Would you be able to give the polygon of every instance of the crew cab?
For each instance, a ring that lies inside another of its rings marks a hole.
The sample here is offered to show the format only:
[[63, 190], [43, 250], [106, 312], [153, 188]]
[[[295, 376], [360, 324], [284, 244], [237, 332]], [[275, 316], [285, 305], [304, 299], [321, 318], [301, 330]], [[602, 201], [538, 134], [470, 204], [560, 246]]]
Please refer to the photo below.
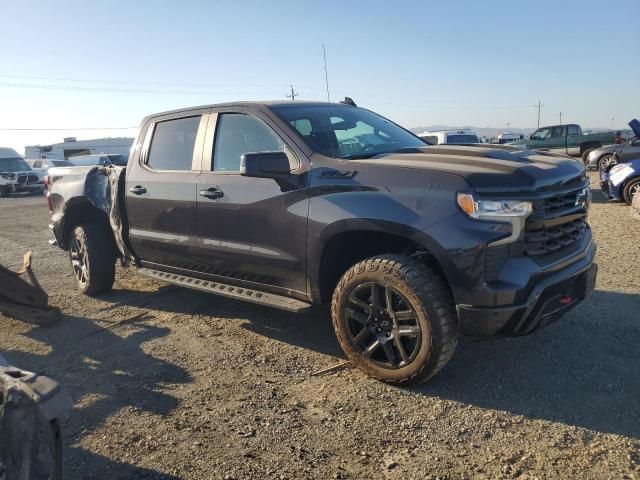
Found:
[[531, 134], [529, 138], [508, 143], [508, 145], [512, 145], [530, 149], [543, 150], [573, 156], [582, 157], [586, 161], [586, 156], [591, 150], [599, 148], [605, 145], [613, 144], [615, 140], [615, 131], [608, 132], [584, 134], [579, 124], [566, 124], [542, 127]]
[[460, 335], [525, 334], [556, 319], [583, 300], [593, 288], [597, 269], [593, 261], [596, 249], [587, 220], [590, 194], [584, 165], [566, 157], [503, 146], [426, 145], [421, 139], [389, 120], [352, 103], [290, 102], [240, 102], [183, 109], [147, 116], [142, 122], [126, 166], [60, 168], [51, 170], [49, 198], [55, 243], [67, 252], [80, 291], [93, 295], [112, 289], [117, 259], [153, 279], [299, 313], [315, 304], [330, 303], [335, 333], [347, 357], [370, 376], [394, 384], [411, 384], [434, 376], [451, 358]]

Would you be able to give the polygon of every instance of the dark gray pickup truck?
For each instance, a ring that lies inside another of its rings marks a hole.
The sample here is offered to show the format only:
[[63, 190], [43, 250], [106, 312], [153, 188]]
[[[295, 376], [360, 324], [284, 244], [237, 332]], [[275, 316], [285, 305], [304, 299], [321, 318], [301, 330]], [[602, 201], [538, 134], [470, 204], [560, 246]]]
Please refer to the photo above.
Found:
[[112, 289], [117, 258], [153, 279], [300, 313], [315, 303], [330, 303], [337, 337], [349, 360], [373, 377], [391, 383], [406, 384], [428, 379], [445, 365], [453, 353], [460, 335], [524, 334], [561, 316], [587, 296], [596, 282], [595, 247], [586, 218], [590, 195], [584, 165], [570, 158], [502, 146], [428, 146], [416, 136], [383, 117], [349, 103], [293, 102], [215, 104], [153, 115], [143, 119], [126, 168], [116, 166], [50, 170], [49, 197], [55, 242], [67, 252], [80, 290], [92, 295]]

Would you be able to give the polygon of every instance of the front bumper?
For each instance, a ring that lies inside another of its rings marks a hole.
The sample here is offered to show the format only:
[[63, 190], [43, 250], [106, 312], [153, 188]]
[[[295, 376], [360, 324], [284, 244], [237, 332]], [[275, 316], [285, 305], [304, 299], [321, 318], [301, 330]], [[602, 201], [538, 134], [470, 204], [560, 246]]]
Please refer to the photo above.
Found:
[[595, 245], [591, 241], [584, 254], [579, 260], [564, 268], [547, 275], [541, 276], [539, 281], [531, 280], [534, 284], [524, 302], [510, 305], [493, 307], [487, 306], [457, 305], [458, 316], [461, 329], [464, 334], [476, 336], [490, 336], [499, 334], [512, 335], [520, 335], [529, 333], [539, 326], [550, 323], [574, 307], [588, 296], [594, 288], [597, 272], [597, 265], [592, 262], [595, 255]]

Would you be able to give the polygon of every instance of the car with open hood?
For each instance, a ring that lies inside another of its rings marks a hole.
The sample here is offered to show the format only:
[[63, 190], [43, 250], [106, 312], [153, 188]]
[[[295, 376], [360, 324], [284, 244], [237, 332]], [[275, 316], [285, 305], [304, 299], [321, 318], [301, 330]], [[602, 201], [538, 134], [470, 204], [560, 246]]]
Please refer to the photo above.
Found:
[[586, 165], [588, 169], [595, 169], [604, 170], [617, 163], [624, 163], [636, 158], [640, 157], [640, 119], [632, 119], [629, 124], [634, 136], [627, 141], [621, 144], [613, 144], [590, 151], [587, 156], [586, 161]]

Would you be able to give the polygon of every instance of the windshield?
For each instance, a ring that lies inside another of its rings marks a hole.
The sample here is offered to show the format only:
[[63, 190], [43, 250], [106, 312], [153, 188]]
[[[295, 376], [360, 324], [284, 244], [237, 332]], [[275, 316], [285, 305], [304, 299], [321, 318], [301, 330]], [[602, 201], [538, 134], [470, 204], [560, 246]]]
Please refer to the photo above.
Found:
[[326, 156], [337, 158], [365, 158], [406, 148], [420, 148], [426, 146], [425, 142], [411, 133], [388, 120], [370, 111], [352, 106], [329, 105], [297, 106], [273, 107], [273, 111], [282, 119], [292, 125], [308, 145], [314, 150]]
[[123, 155], [108, 155], [107, 157], [112, 164], [118, 166], [126, 166], [127, 164], [128, 158]]
[[447, 144], [471, 144], [480, 143], [478, 138], [476, 135], [472, 135], [454, 134], [453, 135], [449, 134], [447, 137]]
[[12, 158], [0, 158], [0, 171], [9, 172], [13, 172], [30, 171], [31, 169], [24, 159], [17, 157]]

